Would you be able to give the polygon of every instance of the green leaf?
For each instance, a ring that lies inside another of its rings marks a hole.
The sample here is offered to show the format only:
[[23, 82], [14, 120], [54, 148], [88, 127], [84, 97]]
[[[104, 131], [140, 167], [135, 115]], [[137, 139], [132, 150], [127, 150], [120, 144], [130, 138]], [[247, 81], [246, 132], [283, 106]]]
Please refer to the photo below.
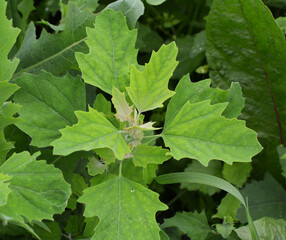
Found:
[[282, 168], [282, 174], [286, 179], [286, 148], [282, 146], [278, 146], [277, 149], [280, 159], [280, 163]]
[[1, 108], [3, 104], [7, 99], [8, 98], [18, 89], [20, 88], [15, 84], [12, 84], [7, 81], [0, 81], [0, 106]]
[[0, 172], [10, 176], [9, 185], [11, 192], [8, 197], [8, 203], [4, 206], [0, 207], [0, 218], [1, 218], [7, 221], [17, 221], [24, 224], [24, 218], [30, 222], [35, 221], [40, 221], [43, 219], [48, 219], [53, 220], [53, 216], [54, 214], [63, 212], [67, 204], [67, 200], [71, 194], [70, 186], [64, 181], [61, 171], [55, 168], [51, 165], [47, 165], [45, 161], [37, 161], [36, 158], [40, 153], [35, 153], [34, 155], [30, 156], [28, 152], [24, 152], [17, 154], [13, 154], [5, 163], [0, 166]]
[[246, 102], [242, 117], [247, 120], [247, 126], [255, 130], [260, 137], [271, 137], [267, 142], [274, 142], [277, 146], [280, 138], [280, 143], [284, 142], [283, 132], [286, 131], [286, 113], [285, 109], [286, 95], [284, 94], [286, 90], [285, 80], [286, 70], [284, 62], [286, 57], [286, 47], [285, 38], [275, 21], [271, 13], [261, 0], [215, 0], [212, 5], [210, 13], [207, 20], [206, 30], [207, 38], [207, 57], [211, 72], [211, 76], [215, 84], [225, 88], [235, 81], [240, 83]]
[[94, 176], [99, 174], [103, 174], [107, 168], [107, 165], [106, 165], [100, 161], [95, 158], [96, 157], [92, 157], [87, 160], [89, 160], [89, 164], [88, 162], [87, 167], [89, 175]]
[[174, 73], [174, 77], [179, 78], [183, 77], [184, 74], [193, 72], [201, 63], [205, 57], [204, 50], [205, 52], [205, 44], [206, 40], [205, 31], [203, 31], [199, 33], [194, 35], [193, 37], [189, 35], [185, 36], [184, 38], [180, 38], [176, 40], [176, 43], [179, 49], [178, 56], [178, 58], [179, 64]]
[[126, 121], [131, 120], [131, 115], [133, 111], [133, 106], [129, 106], [128, 102], [126, 100], [124, 91], [122, 94], [117, 88], [114, 87], [112, 90], [112, 99], [111, 99], [116, 111], [115, 117], [121, 121], [122, 122]]
[[167, 219], [165, 219], [163, 224], [160, 226], [163, 228], [171, 227], [175, 227], [188, 236], [192, 239], [201, 240], [205, 240], [207, 236], [211, 229], [208, 224], [208, 222], [204, 211], [200, 212], [202, 213], [194, 212], [195, 213], [189, 212], [183, 212], [181, 213], [177, 212], [174, 217]]
[[145, 67], [143, 71], [138, 70], [135, 66], [132, 66], [130, 71], [130, 87], [126, 88], [129, 95], [131, 99], [139, 111], [139, 112], [143, 112], [164, 106], [161, 104], [175, 93], [168, 89], [168, 82], [174, 71], [178, 63], [176, 60], [177, 52], [177, 48], [174, 42], [173, 42], [168, 45], [163, 45], [157, 52], [153, 52], [151, 58], [149, 62]]
[[217, 209], [218, 210], [216, 214], [211, 217], [214, 218], [218, 218], [223, 220], [227, 223], [234, 223], [232, 222], [236, 221], [236, 214], [241, 204], [240, 201], [233, 196], [229, 194], [227, 194], [222, 200], [220, 204]]
[[111, 102], [107, 100], [104, 96], [105, 95], [100, 94], [99, 93], [96, 97], [93, 107], [95, 109], [100, 112], [104, 113], [106, 115], [110, 115], [112, 114], [111, 109]]
[[42, 240], [52, 240], [50, 239], [57, 240], [61, 240], [62, 233], [58, 223], [54, 221], [55, 222], [46, 222], [45, 220], [45, 223], [49, 229], [51, 231], [48, 231], [36, 225], [34, 226], [33, 227], [35, 231], [40, 238]]
[[0, 200], [0, 206], [6, 205], [8, 197], [9, 193], [10, 195], [11, 189], [9, 188], [9, 184], [11, 183], [7, 182], [11, 179], [11, 176], [7, 175], [4, 174], [0, 172], [0, 193], [1, 191]]
[[[241, 194], [245, 197], [247, 197], [248, 201], [249, 210], [253, 219], [256, 220], [263, 217], [283, 218], [286, 219], [286, 192], [282, 186], [269, 174], [266, 174], [264, 181], [254, 181], [247, 185], [241, 190]], [[246, 223], [246, 219], [242, 209], [240, 208], [238, 211], [237, 217], [242, 223]]]
[[286, 33], [286, 17], [279, 17], [275, 20], [276, 22], [279, 26], [281, 30], [285, 35]]
[[[273, 239], [278, 240], [285, 240], [286, 232], [286, 223], [285, 219], [277, 219], [266, 217], [264, 217], [256, 221], [254, 221], [254, 224], [258, 232], [258, 233], [260, 240], [268, 240]], [[241, 239], [242, 240], [252, 240], [248, 226], [244, 226], [239, 228], [235, 230], [238, 235]]]
[[0, 64], [1, 62], [0, 69], [0, 81], [10, 80], [14, 72], [15, 71], [19, 61], [18, 59], [13, 59], [12, 61], [8, 59], [8, 54], [16, 41], [18, 35], [20, 31], [20, 30], [12, 27], [12, 20], [8, 20], [6, 17], [6, 7], [7, 3], [4, 1], [0, 1], [0, 30], [1, 34], [0, 41]]
[[86, 10], [81, 12], [74, 3], [69, 3], [68, 8], [67, 15], [65, 19], [65, 24], [64, 31], [56, 34], [48, 34], [44, 28], [38, 40], [36, 37], [36, 31], [34, 26], [31, 22], [26, 32], [22, 45], [16, 55], [21, 60], [14, 77], [21, 75], [23, 72], [38, 73], [42, 70], [49, 72], [57, 76], [66, 74], [67, 71], [71, 69], [80, 70], [74, 56], [75, 51], [76, 52], [88, 53], [88, 48], [84, 42], [87, 38], [85, 28], [93, 26], [95, 15]]
[[229, 182], [241, 188], [246, 181], [249, 176], [250, 178], [250, 174], [252, 169], [251, 163], [233, 163], [232, 165], [224, 164], [222, 174], [223, 174], [223, 178], [227, 180]]
[[230, 164], [235, 161], [238, 162], [250, 162], [252, 156], [256, 155], [262, 149], [257, 140], [256, 133], [253, 131], [245, 127], [245, 122], [240, 120], [226, 118], [221, 115], [225, 108], [227, 103], [211, 105], [209, 100], [204, 101], [192, 104], [189, 102], [185, 103], [178, 113], [176, 115], [164, 129], [162, 135], [166, 146], [170, 147], [172, 156], [176, 159], [180, 159], [185, 157], [197, 159], [205, 166], [207, 166], [210, 160], [215, 159], [221, 160]]
[[159, 5], [165, 2], [167, 0], [146, 0], [148, 4], [153, 5]]
[[115, 11], [121, 11], [126, 17], [129, 28], [134, 28], [137, 21], [140, 16], [143, 15], [144, 11], [144, 6], [141, 0], [119, 0], [117, 1], [112, 3], [107, 6], [106, 9], [111, 9]]
[[232, 230], [234, 230], [233, 224], [215, 224], [217, 232], [225, 239], [227, 239], [230, 234], [231, 234]]
[[241, 89], [238, 83], [233, 83], [229, 89], [225, 91], [218, 88], [210, 88], [211, 80], [209, 79], [204, 80], [194, 83], [190, 81], [189, 75], [185, 75], [179, 82], [175, 90], [176, 94], [172, 98], [169, 103], [167, 107], [166, 115], [165, 120], [165, 126], [166, 128], [186, 103], [190, 102], [191, 104], [200, 102], [208, 99], [211, 100], [211, 104], [222, 103], [227, 102], [228, 104], [224, 111], [223, 110], [223, 115], [228, 118], [234, 118], [239, 116], [242, 109], [244, 105], [244, 98], [243, 100]]
[[[188, 164], [187, 168], [183, 171], [193, 173], [191, 172], [203, 173], [211, 175], [218, 177], [222, 177], [222, 176], [221, 172], [222, 168], [221, 162], [217, 161], [211, 161], [207, 167], [204, 166], [197, 161], [195, 159], [192, 163]], [[220, 189], [216, 188], [203, 184], [186, 183], [182, 183], [180, 188], [185, 188], [189, 190], [189, 191], [193, 191], [197, 190], [203, 193], [210, 195], [210, 196], [220, 191]]]
[[86, 205], [84, 216], [89, 217], [98, 216], [100, 220], [95, 229], [95, 234], [92, 239], [112, 240], [116, 239], [133, 240], [135, 239], [140, 240], [160, 240], [159, 233], [160, 230], [155, 220], [155, 212], [160, 211], [167, 210], [167, 206], [162, 203], [158, 200], [158, 194], [153, 192], [139, 184], [121, 176], [118, 176], [93, 187], [86, 189], [83, 196], [78, 201]]
[[88, 151], [93, 149], [102, 148], [108, 148], [112, 150], [117, 158], [121, 160], [123, 159], [125, 153], [131, 152], [123, 137], [120, 131], [113, 126], [103, 115], [96, 110], [89, 108], [89, 112], [80, 111], [76, 111], [75, 113], [78, 119], [78, 123], [72, 126], [73, 127], [68, 126], [64, 129], [60, 130], [62, 137], [54, 141], [52, 144], [54, 147], [54, 154], [63, 155], [67, 155], [73, 152], [83, 150]]
[[129, 75], [130, 65], [136, 63], [137, 54], [137, 50], [135, 50], [135, 45], [137, 34], [137, 30], [130, 31], [126, 23], [126, 19], [121, 12], [115, 12], [111, 10], [105, 10], [96, 18], [95, 27], [94, 29], [88, 28], [87, 31], [88, 38], [86, 43], [89, 47], [89, 54], [77, 53], [76, 58], [82, 71], [82, 76], [85, 82], [98, 87], [107, 93], [112, 94], [112, 88], [115, 87], [121, 91], [125, 91], [125, 87], [129, 85]]
[[132, 158], [135, 166], [140, 166], [146, 168], [147, 166], [147, 164], [161, 164], [165, 161], [171, 158], [171, 156], [166, 156], [166, 152], [167, 154], [169, 151], [160, 147], [154, 146], [149, 146], [146, 144], [141, 144], [143, 145], [138, 145], [132, 152]]
[[72, 0], [73, 3], [74, 1], [81, 10], [85, 9], [89, 9], [91, 12], [95, 11], [98, 6], [99, 6], [98, 1], [99, 0]]
[[78, 121], [74, 113], [75, 110], [85, 110], [86, 106], [85, 93], [85, 87], [80, 78], [81, 77], [74, 78], [69, 74], [61, 78], [55, 77], [49, 73], [42, 71], [39, 75], [25, 74], [15, 80], [15, 82], [22, 88], [17, 91], [13, 100], [23, 106], [19, 112], [20, 116], [24, 121], [17, 124], [18, 127], [32, 137], [31, 145], [42, 147], [49, 146], [50, 143], [61, 136], [59, 129], [63, 128], [68, 125], [72, 125]]

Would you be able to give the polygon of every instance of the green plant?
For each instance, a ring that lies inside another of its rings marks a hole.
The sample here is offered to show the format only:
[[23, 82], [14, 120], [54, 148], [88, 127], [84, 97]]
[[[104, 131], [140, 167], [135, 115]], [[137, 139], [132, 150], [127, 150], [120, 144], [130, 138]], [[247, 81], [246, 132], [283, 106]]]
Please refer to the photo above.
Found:
[[[272, 141], [270, 137], [274, 127], [264, 128], [262, 123], [255, 120], [262, 110], [259, 104], [259, 114], [249, 120], [251, 101], [245, 77], [240, 80], [242, 89], [236, 78], [232, 83], [223, 85], [226, 80], [236, 77], [234, 66], [225, 62], [215, 35], [212, 31], [218, 31], [226, 27], [216, 15], [216, 10], [224, 7], [214, 0], [206, 28], [208, 62], [213, 82], [220, 82], [225, 90], [211, 87], [211, 78], [191, 83], [190, 77], [180, 70], [176, 76], [182, 76], [173, 92], [168, 88], [169, 82], [178, 64], [177, 58], [178, 48], [175, 42], [163, 44], [157, 52], [153, 51], [147, 65], [138, 64], [137, 31], [134, 26], [144, 9], [142, 2], [126, 0], [112, 3], [95, 16], [88, 9], [95, 10], [98, 5], [89, 5], [87, 0], [77, 3], [82, 10], [73, 2], [59, 4], [59, 10], [62, 14], [59, 27], [42, 22], [57, 32], [51, 35], [44, 31], [37, 40], [32, 34], [32, 41], [26, 33], [34, 30], [33, 25], [23, 25], [22, 33], [26, 34], [18, 49], [11, 51], [19, 32], [5, 16], [6, 2], [0, 0], [0, 32], [6, 32], [7, 39], [0, 37], [1, 54], [0, 79], [0, 218], [3, 224], [0, 229], [0, 234], [7, 237], [26, 235], [41, 239], [59, 239], [63, 236], [70, 239], [169, 239], [168, 235], [161, 229], [175, 227], [193, 239], [209, 239], [220, 236], [234, 239], [249, 234], [242, 228], [236, 228], [236, 214], [241, 203], [245, 207], [251, 238], [260, 239], [250, 215], [251, 210], [238, 190], [226, 181], [222, 177], [239, 187], [243, 186], [251, 171], [251, 159], [262, 150], [256, 132], [246, 127], [246, 123], [263, 135], [259, 136], [264, 146], [266, 141]], [[157, 212], [167, 210], [168, 206], [159, 200], [159, 186], [150, 185], [155, 178], [160, 183], [186, 183], [181, 186], [191, 190], [198, 189], [200, 185], [187, 184], [205, 184], [216, 188], [199, 189], [212, 196], [220, 188], [232, 194], [236, 199], [228, 195], [221, 201], [217, 214], [211, 214], [224, 222], [215, 221], [215, 231], [209, 225], [204, 211], [178, 213], [159, 227], [155, 217]], [[170, 159], [192, 161], [183, 173], [173, 173], [156, 177], [156, 172], [160, 165]], [[266, 74], [258, 74], [257, 81], [270, 80], [280, 74], [281, 65], [277, 63], [279, 74], [271, 70], [271, 63], [267, 62]], [[164, 124], [152, 122], [152, 112], [165, 105], [166, 113], [162, 112]], [[255, 11], [245, 2], [232, 0], [230, 4], [236, 14], [242, 17], [236, 4], [249, 8], [250, 17]], [[236, 67], [245, 70], [241, 76], [252, 75], [244, 62]], [[264, 223], [274, 225], [276, 220], [266, 218], [256, 223], [261, 227]], [[259, 10], [267, 11], [261, 1], [253, 0]], [[282, 164], [285, 158], [285, 150], [280, 146], [279, 151]], [[193, 219], [198, 219], [201, 223], [190, 231]], [[194, 42], [206, 38], [203, 33], [194, 37]], [[283, 86], [279, 77], [279, 84], [275, 87], [273, 95]], [[280, 29], [273, 22], [274, 27], [281, 42]], [[197, 54], [190, 56], [191, 60], [203, 53], [201, 49]], [[188, 219], [188, 224], [183, 229], [182, 219]], [[146, 1], [151, 4], [159, 4], [165, 1]], [[225, 47], [232, 40], [225, 36]], [[256, 55], [263, 50], [259, 42]], [[254, 65], [259, 63], [253, 59], [246, 60]], [[281, 94], [277, 94], [280, 103], [276, 108], [281, 108]], [[282, 130], [280, 126], [280, 140], [283, 145]], [[270, 112], [271, 107], [267, 105], [266, 112]], [[246, 120], [237, 119], [241, 114]], [[277, 146], [277, 137], [272, 136]], [[277, 221], [282, 227], [285, 222]], [[9, 51], [14, 57], [8, 58]], [[261, 33], [254, 32], [262, 38]], [[180, 238], [183, 233], [177, 232]], [[264, 15], [270, 18], [268, 12]], [[238, 42], [236, 48], [241, 48]], [[224, 74], [229, 75], [225, 80]]]

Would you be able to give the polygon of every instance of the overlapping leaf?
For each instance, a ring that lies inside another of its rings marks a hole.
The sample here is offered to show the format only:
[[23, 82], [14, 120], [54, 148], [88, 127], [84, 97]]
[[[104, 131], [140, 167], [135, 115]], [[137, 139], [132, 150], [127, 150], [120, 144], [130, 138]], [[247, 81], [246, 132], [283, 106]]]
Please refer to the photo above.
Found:
[[6, 17], [6, 7], [7, 3], [4, 1], [0, 1], [0, 23], [1, 21], [0, 28], [0, 77], [0, 81], [10, 80], [18, 64], [19, 60], [17, 59], [12, 60], [12, 61], [8, 59], [8, 54], [16, 41], [16, 39], [20, 31], [20, 30], [12, 27], [12, 20], [8, 20]]
[[86, 106], [85, 93], [85, 87], [79, 77], [74, 78], [69, 74], [61, 78], [55, 77], [47, 72], [42, 72], [38, 75], [24, 74], [14, 81], [22, 88], [14, 95], [14, 101], [22, 105], [23, 107], [19, 112], [20, 116], [24, 121], [17, 124], [19, 128], [31, 136], [32, 140], [31, 144], [40, 147], [50, 146], [50, 143], [61, 136], [59, 129], [63, 128], [68, 125], [72, 125], [78, 121], [74, 113], [75, 110], [85, 110]]
[[103, 115], [96, 110], [90, 108], [89, 112], [77, 111], [75, 113], [78, 119], [78, 123], [72, 126], [73, 127], [68, 126], [64, 129], [60, 131], [62, 133], [62, 137], [51, 144], [54, 146], [54, 154], [63, 155], [67, 155], [73, 152], [82, 150], [86, 150], [86, 151], [98, 148], [108, 148], [112, 150], [118, 159], [123, 159], [125, 153], [131, 152], [123, 137], [120, 131], [113, 126]]
[[0, 206], [6, 205], [8, 198], [9, 193], [10, 195], [11, 189], [9, 188], [9, 184], [11, 183], [7, 182], [11, 179], [11, 176], [6, 175], [0, 172], [0, 193], [1, 191], [0, 200]]
[[76, 58], [82, 71], [82, 76], [85, 82], [98, 87], [107, 93], [112, 94], [112, 88], [115, 87], [121, 91], [125, 91], [125, 87], [129, 85], [129, 75], [130, 65], [137, 63], [137, 50], [135, 50], [135, 44], [137, 35], [137, 31], [135, 30], [130, 31], [127, 26], [126, 19], [121, 12], [115, 12], [111, 10], [105, 10], [96, 18], [95, 29], [88, 28], [87, 31], [88, 38], [86, 42], [89, 48], [89, 54], [77, 53]]
[[286, 51], [286, 47], [285, 38], [275, 21], [271, 13], [261, 0], [214, 0], [208, 19], [206, 28], [207, 40], [207, 55], [208, 61], [211, 71], [211, 76], [215, 84], [224, 87], [229, 86], [231, 82], [235, 81], [240, 83], [246, 100], [246, 104], [242, 117], [247, 120], [247, 125], [251, 128], [257, 131], [260, 137], [269, 137], [273, 139], [270, 141], [276, 144], [284, 142], [283, 131], [285, 134], [286, 128], [286, 114], [285, 107], [286, 97], [285, 93], [286, 89], [285, 79], [286, 71], [285, 65]]
[[256, 133], [246, 127], [244, 121], [233, 119], [228, 119], [222, 116], [221, 115], [225, 109], [227, 103], [211, 105], [209, 100], [208, 100], [192, 104], [189, 102], [185, 103], [183, 106], [175, 116], [164, 129], [162, 135], [166, 146], [170, 147], [172, 156], [177, 159], [180, 159], [185, 157], [194, 158], [200, 161], [203, 165], [207, 166], [209, 161], [213, 159], [221, 160], [230, 164], [233, 162], [251, 162], [251, 157], [255, 155], [262, 149], [256, 138]]
[[145, 67], [143, 71], [138, 70], [135, 66], [132, 66], [130, 71], [130, 87], [126, 88], [131, 99], [139, 111], [139, 112], [143, 112], [157, 108], [163, 106], [162, 103], [173, 95], [174, 93], [168, 89], [168, 83], [178, 63], [176, 60], [178, 50], [174, 42], [167, 45], [163, 45], [158, 51], [153, 53], [149, 62]]
[[67, 201], [71, 193], [70, 187], [64, 180], [61, 171], [48, 164], [44, 161], [37, 161], [36, 158], [40, 153], [35, 153], [34, 155], [30, 156], [28, 152], [23, 152], [21, 153], [12, 155], [0, 168], [0, 172], [10, 177], [9, 184], [10, 193], [8, 196], [8, 200], [6, 205], [0, 207], [0, 217], [2, 220], [21, 223], [24, 227], [24, 221], [40, 221], [43, 219], [48, 219], [52, 220], [55, 213], [61, 213], [65, 208], [67, 204]]
[[93, 187], [86, 189], [83, 196], [79, 198], [79, 202], [84, 203], [86, 207], [84, 215], [88, 217], [98, 216], [100, 220], [95, 229], [95, 233], [92, 239], [105, 240], [112, 240], [116, 239], [121, 240], [160, 240], [159, 233], [160, 230], [155, 219], [155, 212], [162, 210], [166, 210], [167, 206], [160, 202], [157, 194], [139, 184], [132, 181], [122, 176], [118, 176]]
[[86, 38], [86, 34], [85, 27], [92, 27], [95, 16], [87, 10], [81, 12], [74, 3], [69, 3], [67, 14], [65, 21], [65, 27], [62, 32], [55, 34], [50, 34], [43, 30], [39, 39], [36, 39], [35, 28], [32, 23], [27, 29], [24, 40], [16, 56], [21, 60], [16, 72], [15, 76], [20, 76], [23, 72], [38, 73], [42, 70], [46, 70], [54, 75], [60, 75], [65, 74], [68, 70], [73, 69], [80, 70], [74, 56], [74, 52], [82, 52], [87, 53], [88, 49], [84, 41]]

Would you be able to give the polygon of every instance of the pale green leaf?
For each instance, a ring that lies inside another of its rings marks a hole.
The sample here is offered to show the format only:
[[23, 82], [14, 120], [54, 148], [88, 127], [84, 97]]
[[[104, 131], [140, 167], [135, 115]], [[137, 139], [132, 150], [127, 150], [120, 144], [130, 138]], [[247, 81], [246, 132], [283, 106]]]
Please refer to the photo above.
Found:
[[76, 58], [82, 71], [82, 76], [85, 82], [98, 87], [107, 93], [112, 94], [112, 88], [115, 87], [121, 91], [125, 91], [125, 87], [129, 85], [129, 75], [130, 65], [137, 63], [137, 50], [135, 50], [135, 45], [137, 34], [137, 30], [129, 31], [125, 18], [121, 12], [115, 12], [111, 10], [105, 10], [96, 18], [95, 27], [94, 29], [88, 28], [87, 31], [88, 38], [86, 42], [89, 48], [89, 54], [77, 53]]
[[85, 110], [86, 106], [85, 93], [85, 87], [80, 78], [81, 77], [74, 78], [69, 74], [63, 77], [55, 77], [49, 73], [42, 71], [39, 75], [25, 74], [15, 80], [15, 82], [22, 88], [17, 91], [13, 100], [23, 106], [19, 112], [20, 117], [25, 121], [17, 124], [20, 129], [30, 135], [32, 139], [31, 145], [42, 147], [49, 146], [50, 143], [61, 136], [59, 129], [63, 128], [68, 125], [72, 125], [78, 121], [74, 113], [77, 110]]
[[167, 206], [160, 202], [158, 198], [158, 194], [146, 188], [141, 185], [121, 176], [118, 176], [93, 187], [86, 189], [83, 196], [79, 198], [79, 202], [84, 203], [86, 207], [84, 215], [87, 217], [99, 216], [99, 223], [95, 229], [95, 233], [92, 239], [103, 240], [112, 240], [116, 239], [121, 240], [160, 240], [159, 233], [160, 229], [157, 224], [155, 218], [155, 213], [158, 211], [166, 210]]
[[112, 90], [112, 102], [116, 110], [116, 112], [115, 117], [121, 121], [122, 122], [126, 121], [131, 120], [132, 116], [131, 115], [133, 111], [133, 107], [128, 104], [125, 97], [125, 92], [121, 93], [118, 89], [114, 87]]
[[99, 174], [103, 174], [105, 171], [107, 167], [107, 165], [106, 165], [100, 161], [95, 158], [96, 157], [92, 157], [88, 159], [89, 161], [87, 165], [87, 168], [89, 175], [94, 176]]
[[200, 212], [202, 213], [194, 212], [183, 212], [181, 213], [177, 212], [175, 216], [171, 218], [167, 219], [165, 219], [163, 224], [160, 226], [163, 228], [171, 227], [175, 227], [188, 236], [192, 239], [201, 240], [205, 240], [208, 234], [211, 230], [210, 226], [208, 224], [206, 216], [204, 211]]
[[208, 99], [211, 100], [211, 104], [227, 102], [225, 103], [229, 103], [223, 112], [223, 115], [228, 118], [234, 118], [239, 116], [242, 109], [244, 105], [244, 98], [243, 100], [241, 89], [238, 83], [233, 83], [228, 90], [222, 90], [218, 88], [210, 88], [211, 80], [209, 79], [204, 80], [194, 83], [190, 81], [189, 75], [185, 75], [179, 82], [175, 90], [176, 94], [172, 98], [169, 103], [167, 108], [165, 120], [165, 126], [166, 128], [169, 124], [178, 113], [188, 100], [191, 104], [203, 101]]
[[286, 148], [282, 146], [278, 146], [277, 149], [280, 159], [280, 162], [282, 170], [282, 174], [286, 179]]
[[276, 22], [279, 26], [281, 30], [285, 35], [286, 33], [286, 17], [278, 17], [276, 20]]
[[232, 222], [236, 221], [236, 214], [241, 204], [238, 199], [237, 199], [233, 196], [229, 194], [227, 194], [222, 200], [220, 204], [217, 209], [218, 210], [216, 214], [211, 217], [214, 218], [218, 218], [223, 220], [227, 223], [234, 223]]
[[72, 126], [73, 127], [68, 126], [64, 129], [60, 130], [62, 137], [54, 141], [52, 144], [54, 147], [54, 154], [63, 155], [67, 155], [73, 152], [83, 150], [88, 151], [93, 149], [102, 148], [108, 148], [112, 150], [118, 159], [123, 159], [125, 153], [131, 152], [123, 137], [120, 131], [113, 126], [103, 115], [96, 110], [89, 108], [89, 112], [80, 111], [76, 111], [75, 113], [78, 119], [78, 123]]
[[151, 5], [159, 5], [166, 1], [167, 0], [147, 0], [147, 3]]
[[135, 66], [132, 66], [130, 71], [130, 87], [126, 88], [131, 99], [139, 111], [139, 112], [143, 112], [164, 106], [161, 104], [175, 93], [168, 89], [168, 83], [178, 63], [176, 60], [178, 50], [174, 42], [173, 42], [168, 45], [163, 45], [157, 52], [153, 52], [151, 58], [149, 62], [145, 67], [143, 71], [138, 70]]
[[252, 157], [261, 151], [261, 147], [257, 140], [256, 133], [246, 127], [244, 121], [233, 119], [228, 119], [220, 115], [225, 109], [227, 103], [211, 105], [209, 100], [198, 102], [199, 103], [190, 104], [190, 102], [185, 103], [178, 113], [176, 115], [164, 129], [162, 135], [166, 146], [170, 147], [172, 156], [176, 159], [180, 159], [185, 157], [197, 159], [206, 167], [211, 159], [221, 160], [230, 164], [233, 162], [250, 162]]
[[20, 31], [20, 30], [12, 27], [12, 20], [8, 20], [6, 17], [6, 7], [7, 3], [4, 0], [0, 1], [0, 34], [1, 32], [0, 39], [0, 81], [10, 80], [10, 79], [15, 71], [19, 61], [18, 59], [9, 60], [8, 58], [8, 54], [16, 41], [18, 35]]
[[98, 0], [72, 0], [73, 3], [74, 1], [81, 10], [86, 9], [88, 9], [93, 12], [93, 10], [94, 12], [99, 5], [98, 2]]
[[111, 149], [107, 148], [99, 148], [94, 150], [98, 156], [104, 160], [107, 165], [115, 162], [116, 158], [113, 151]]
[[54, 214], [63, 212], [67, 204], [67, 200], [71, 194], [70, 186], [65, 182], [61, 171], [48, 164], [44, 161], [37, 161], [36, 158], [40, 153], [36, 153], [31, 157], [28, 152], [23, 152], [18, 154], [14, 154], [5, 162], [0, 167], [0, 172], [7, 174], [11, 177], [9, 188], [12, 190], [8, 197], [8, 202], [4, 207], [0, 207], [0, 218], [10, 221], [16, 221], [24, 223], [24, 219], [27, 219], [29, 222], [34, 221], [40, 221], [43, 219], [48, 219], [53, 220], [53, 216]]
[[[277, 219], [266, 217], [261, 218], [261, 219], [254, 221], [254, 224], [258, 232], [259, 238], [261, 240], [285, 240], [286, 238], [286, 223], [285, 219]], [[250, 232], [248, 226], [244, 226], [239, 228], [235, 230], [238, 235], [241, 239], [242, 240], [252, 240]]]
[[[196, 160], [189, 164], [188, 164], [187, 168], [183, 171], [192, 173], [193, 172], [199, 173], [203, 173], [218, 177], [222, 177], [222, 176], [221, 172], [222, 168], [221, 162], [217, 161], [211, 161], [207, 167], [204, 166], [197, 161]], [[210, 196], [220, 191], [220, 189], [210, 186], [204, 184], [188, 183], [182, 183], [180, 188], [185, 188], [189, 190], [189, 191], [193, 191], [197, 190], [203, 193], [210, 195]]]
[[233, 163], [232, 165], [226, 164], [224, 164], [222, 172], [223, 176], [223, 178], [227, 180], [229, 182], [241, 188], [245, 182], [246, 182], [248, 177], [250, 177], [250, 175], [252, 168], [251, 163]]
[[49, 34], [44, 28], [38, 40], [36, 37], [36, 30], [32, 22], [28, 27], [23, 42], [16, 56], [21, 60], [14, 77], [21, 75], [23, 72], [38, 73], [43, 70], [47, 71], [57, 76], [66, 74], [67, 71], [71, 69], [80, 70], [75, 58], [75, 52], [79, 52], [88, 53], [88, 48], [84, 41], [87, 37], [85, 29], [87, 27], [92, 27], [96, 16], [87, 10], [81, 12], [76, 5], [71, 2], [68, 6], [67, 14], [65, 20], [64, 30], [56, 34]]
[[171, 156], [167, 156], [166, 153], [170, 152], [169, 151], [160, 147], [154, 146], [149, 146], [146, 144], [141, 144], [143, 145], [138, 145], [132, 152], [132, 158], [135, 165], [136, 166], [147, 167], [147, 164], [161, 164], [165, 161], [171, 158]]
[[8, 197], [9, 193], [10, 195], [11, 189], [9, 187], [9, 181], [11, 178], [11, 176], [7, 175], [4, 174], [0, 172], [0, 194], [1, 192], [0, 197], [0, 206], [6, 205]]
[[[286, 219], [286, 191], [270, 174], [266, 174], [263, 181], [253, 181], [245, 186], [241, 191], [241, 194], [246, 198], [247, 196], [248, 202], [249, 210], [253, 219], [256, 220], [263, 217], [283, 218]], [[239, 208], [237, 216], [238, 220], [243, 223], [247, 222], [242, 208]]]
[[121, 11], [126, 17], [129, 28], [134, 28], [137, 21], [140, 16], [143, 15], [144, 11], [144, 5], [141, 0], [118, 0], [110, 4], [105, 8], [107, 9], [111, 9], [115, 11]]
[[232, 230], [234, 230], [234, 228], [233, 224], [215, 224], [217, 232], [225, 239], [227, 239], [230, 234], [231, 234]]

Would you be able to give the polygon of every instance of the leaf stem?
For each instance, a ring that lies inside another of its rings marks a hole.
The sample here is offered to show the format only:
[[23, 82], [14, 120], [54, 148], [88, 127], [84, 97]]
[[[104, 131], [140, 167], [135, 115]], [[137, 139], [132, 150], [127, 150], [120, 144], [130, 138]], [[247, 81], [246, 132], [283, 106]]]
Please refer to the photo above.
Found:
[[119, 177], [123, 176], [122, 175], [122, 168], [123, 160], [120, 161], [119, 170]]

